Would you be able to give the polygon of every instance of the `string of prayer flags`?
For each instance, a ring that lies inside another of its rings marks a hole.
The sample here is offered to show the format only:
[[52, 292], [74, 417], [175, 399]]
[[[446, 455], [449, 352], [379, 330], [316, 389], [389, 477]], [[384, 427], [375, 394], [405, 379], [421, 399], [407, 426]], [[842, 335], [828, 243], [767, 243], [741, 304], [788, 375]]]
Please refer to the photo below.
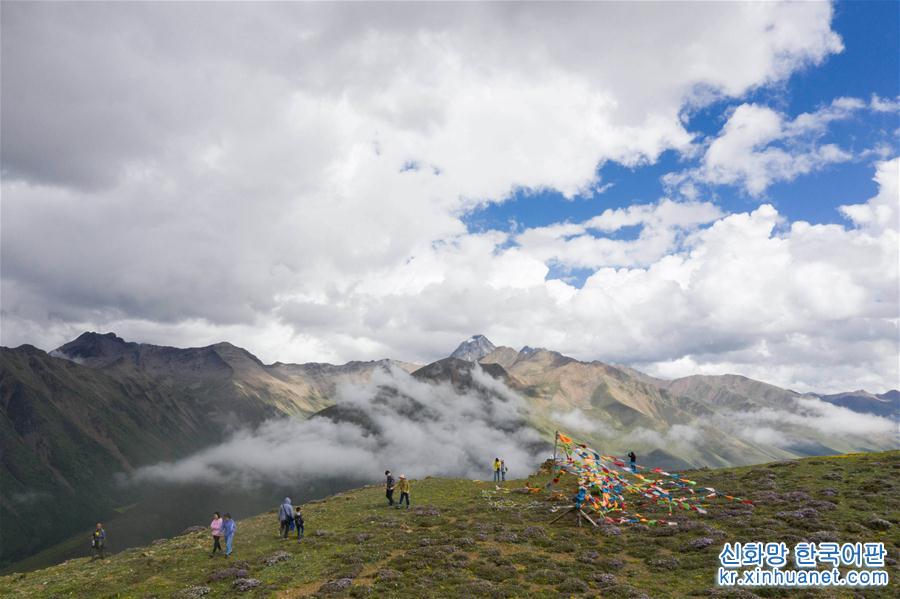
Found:
[[678, 523], [658, 518], [648, 519], [638, 513], [629, 511], [630, 502], [664, 506], [671, 515], [675, 510], [692, 511], [702, 514], [707, 514], [706, 502], [718, 498], [753, 505], [750, 500], [720, 493], [712, 487], [700, 487], [701, 493], [696, 493], [697, 482], [686, 478], [678, 473], [664, 471], [660, 468], [647, 468], [636, 464], [632, 465], [615, 456], [603, 455], [584, 444], [577, 443], [568, 435], [557, 433], [557, 440], [563, 454], [556, 459], [557, 472], [553, 479], [554, 484], [558, 483], [560, 474], [570, 474], [578, 479], [578, 494], [572, 498], [578, 508], [588, 507], [602, 516], [605, 522], [611, 524], [630, 524], [635, 523], [673, 525]]

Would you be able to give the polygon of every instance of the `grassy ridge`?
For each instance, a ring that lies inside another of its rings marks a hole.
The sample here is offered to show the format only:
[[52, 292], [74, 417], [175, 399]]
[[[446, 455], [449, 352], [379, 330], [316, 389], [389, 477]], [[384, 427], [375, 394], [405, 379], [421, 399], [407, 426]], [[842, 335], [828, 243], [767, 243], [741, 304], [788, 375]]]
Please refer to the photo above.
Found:
[[[692, 472], [699, 483], [758, 500], [753, 508], [723, 501], [714, 503], [709, 515], [683, 514], [680, 527], [604, 526], [601, 530], [564, 523], [548, 524], [554, 516], [547, 494], [518, 493], [523, 481], [508, 481], [506, 493], [488, 482], [441, 479], [413, 481], [413, 509], [388, 509], [378, 486], [359, 489], [306, 505], [307, 536], [302, 543], [278, 540], [275, 512], [239, 521], [233, 563], [207, 557], [208, 537], [205, 532], [188, 534], [119, 553], [100, 563], [81, 558], [28, 574], [0, 578], [2, 596], [31, 597], [195, 597], [203, 596], [302, 597], [309, 595], [395, 597], [539, 597], [584, 596], [622, 597], [755, 596], [745, 591], [727, 591], [714, 586], [718, 552], [725, 541], [784, 541], [791, 547], [800, 540], [883, 541], [889, 550], [890, 588], [866, 591], [754, 589], [758, 596], [852, 597], [897, 597], [897, 550], [900, 543], [900, 451], [801, 460], [748, 467]], [[242, 592], [230, 566], [240, 569], [239, 585], [260, 584]], [[530, 481], [542, 483], [547, 477], [538, 473]]]

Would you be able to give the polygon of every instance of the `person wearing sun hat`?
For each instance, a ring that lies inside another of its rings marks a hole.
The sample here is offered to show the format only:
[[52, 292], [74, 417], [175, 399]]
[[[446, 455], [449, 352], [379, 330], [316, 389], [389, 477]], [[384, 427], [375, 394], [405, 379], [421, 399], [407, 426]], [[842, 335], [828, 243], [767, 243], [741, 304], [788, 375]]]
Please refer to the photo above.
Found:
[[409, 508], [410, 502], [410, 483], [405, 475], [401, 474], [398, 479], [397, 488], [400, 492], [400, 498], [397, 504], [398, 509], [402, 505], [405, 499], [407, 509]]

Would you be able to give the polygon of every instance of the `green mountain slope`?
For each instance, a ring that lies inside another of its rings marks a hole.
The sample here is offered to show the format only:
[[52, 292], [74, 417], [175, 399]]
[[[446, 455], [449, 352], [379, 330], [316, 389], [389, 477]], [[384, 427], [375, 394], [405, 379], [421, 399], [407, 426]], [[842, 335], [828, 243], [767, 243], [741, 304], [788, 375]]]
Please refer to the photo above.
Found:
[[306, 417], [332, 404], [335, 386], [344, 381], [367, 381], [375, 369], [388, 366], [389, 362], [353, 362], [340, 366], [325, 364], [276, 364], [267, 366], [245, 350], [227, 343], [184, 349], [126, 342], [113, 334], [86, 333], [49, 354], [31, 346], [0, 348], [0, 551], [0, 567], [82, 530], [97, 518], [106, 518], [116, 509], [133, 503], [140, 494], [139, 490], [118, 485], [116, 475], [144, 465], [177, 459], [223, 440], [229, 431], [244, 427], [254, 427], [272, 418]]
[[[755, 507], [714, 501], [708, 515], [676, 514], [679, 527], [613, 526], [577, 528], [570, 522], [551, 523], [557, 503], [545, 494], [518, 493], [524, 481], [508, 481], [504, 490], [482, 481], [431, 479], [412, 482], [413, 509], [396, 510], [386, 507], [380, 486], [362, 488], [305, 505], [306, 537], [302, 543], [278, 540], [275, 511], [239, 521], [233, 561], [207, 558], [209, 536], [202, 530], [128, 550], [94, 563], [83, 557], [40, 571], [0, 578], [2, 596], [31, 597], [304, 597], [581, 597], [798, 596], [782, 589], [729, 591], [715, 586], [719, 552], [724, 542], [783, 541], [790, 547], [800, 541], [883, 542], [888, 550], [889, 587], [863, 591], [865, 597], [897, 597], [900, 499], [896, 472], [900, 472], [900, 451], [778, 462], [760, 466], [691, 472], [697, 482], [755, 499]], [[803, 597], [857, 597], [861, 591], [848, 589], [801, 590]], [[546, 472], [530, 477], [531, 485], [546, 482]], [[111, 544], [115, 542], [115, 530], [109, 530]]]
[[0, 520], [2, 524], [2, 559], [9, 560], [83, 528], [91, 520], [133, 500], [137, 490], [117, 487], [115, 475], [145, 464], [176, 458], [221, 440], [229, 423], [258, 423], [281, 414], [274, 406], [253, 397], [231, 397], [203, 384], [201, 393], [187, 385], [153, 378], [133, 368], [96, 370], [51, 356], [34, 348], [26, 346], [15, 349], [0, 348], [0, 446], [3, 455], [0, 470]]

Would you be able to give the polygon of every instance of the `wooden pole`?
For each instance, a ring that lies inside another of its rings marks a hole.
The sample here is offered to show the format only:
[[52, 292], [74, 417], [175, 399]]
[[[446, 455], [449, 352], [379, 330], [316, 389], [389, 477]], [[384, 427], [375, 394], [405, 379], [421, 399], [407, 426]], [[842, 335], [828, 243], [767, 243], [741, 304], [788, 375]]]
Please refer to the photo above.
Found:
[[553, 488], [553, 481], [556, 477], [557, 469], [557, 458], [558, 446], [559, 432], [557, 429], [555, 432], [554, 445], [553, 464], [551, 468], [551, 479], [545, 486], [545, 488]]
[[555, 478], [557, 468], [559, 431], [557, 430], [555, 431], [554, 448], [553, 461], [552, 478]]
[[555, 431], [554, 450], [553, 458], [554, 460], [554, 464], [556, 464], [557, 456], [558, 441], [559, 435], [559, 430]]
[[568, 515], [573, 514], [575, 515], [577, 522], [577, 526], [582, 526], [582, 518], [584, 518], [594, 526], [599, 528], [599, 526], [590, 516], [577, 506], [567, 509], [548, 523], [553, 524]]

